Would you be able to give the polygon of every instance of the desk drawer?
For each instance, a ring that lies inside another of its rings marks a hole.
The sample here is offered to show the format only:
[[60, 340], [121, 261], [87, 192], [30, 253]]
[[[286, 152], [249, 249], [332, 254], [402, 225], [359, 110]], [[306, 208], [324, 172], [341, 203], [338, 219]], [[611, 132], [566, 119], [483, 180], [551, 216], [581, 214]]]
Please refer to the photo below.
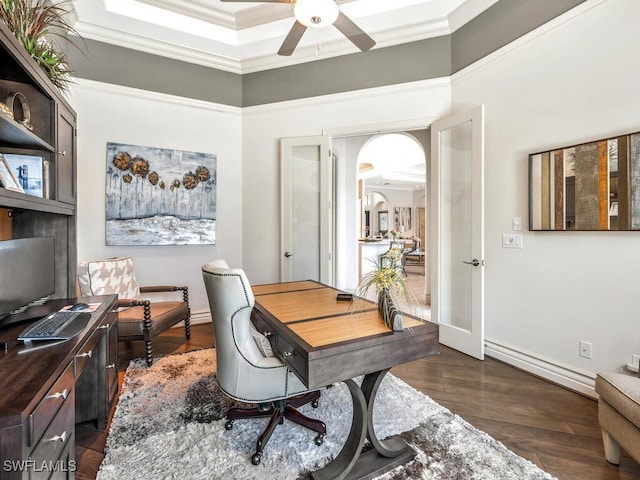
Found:
[[275, 344], [277, 355], [287, 363], [291, 369], [295, 372], [302, 382], [306, 384], [308, 375], [307, 360], [306, 356], [289, 343], [285, 338], [278, 334], [277, 333]]
[[271, 345], [272, 349], [275, 349], [275, 330], [269, 323], [265, 321], [261, 314], [255, 308], [251, 315], [251, 321], [256, 329], [266, 337]]
[[98, 350], [99, 344], [105, 334], [105, 328], [100, 327], [94, 331], [90, 337], [84, 344], [74, 358], [75, 364], [75, 374], [78, 378], [82, 373], [86, 365], [94, 356], [98, 354]]
[[72, 469], [73, 465], [67, 464], [69, 455], [63, 455], [70, 441], [72, 446], [74, 442], [74, 413], [75, 399], [72, 391], [71, 395], [67, 398], [49, 426], [44, 433], [40, 441], [30, 457], [33, 462], [34, 469], [30, 472], [29, 479], [49, 479], [54, 471], [64, 475]]
[[51, 420], [64, 402], [72, 393], [74, 386], [74, 375], [72, 366], [70, 363], [63, 373], [51, 388], [29, 416], [29, 428], [28, 443], [29, 447], [35, 445], [38, 441]]

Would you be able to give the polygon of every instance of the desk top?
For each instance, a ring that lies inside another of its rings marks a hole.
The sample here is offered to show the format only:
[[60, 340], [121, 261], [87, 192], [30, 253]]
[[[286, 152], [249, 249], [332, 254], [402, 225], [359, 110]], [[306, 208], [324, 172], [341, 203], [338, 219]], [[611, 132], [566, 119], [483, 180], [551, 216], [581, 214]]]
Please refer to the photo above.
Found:
[[270, 325], [276, 334], [275, 347], [308, 388], [313, 388], [360, 375], [380, 370], [436, 353], [438, 349], [438, 325], [403, 313], [404, 332], [393, 332], [385, 324], [374, 303], [366, 300], [359, 300], [354, 303], [335, 300], [338, 290], [313, 281], [294, 282], [252, 286], [256, 300], [255, 309], [261, 320]]

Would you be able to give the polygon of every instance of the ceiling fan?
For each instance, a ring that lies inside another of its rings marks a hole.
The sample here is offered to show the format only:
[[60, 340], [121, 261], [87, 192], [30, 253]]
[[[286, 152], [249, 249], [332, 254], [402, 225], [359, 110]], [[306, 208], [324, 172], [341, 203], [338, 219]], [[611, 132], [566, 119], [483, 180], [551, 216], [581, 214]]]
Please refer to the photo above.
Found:
[[367, 51], [377, 43], [341, 11], [334, 0], [220, 0], [224, 2], [249, 2], [282, 3], [294, 3], [294, 10], [295, 22], [278, 51], [278, 55], [287, 56], [291, 55], [301, 39], [307, 28], [320, 28], [333, 25], [355, 45], [362, 51]]

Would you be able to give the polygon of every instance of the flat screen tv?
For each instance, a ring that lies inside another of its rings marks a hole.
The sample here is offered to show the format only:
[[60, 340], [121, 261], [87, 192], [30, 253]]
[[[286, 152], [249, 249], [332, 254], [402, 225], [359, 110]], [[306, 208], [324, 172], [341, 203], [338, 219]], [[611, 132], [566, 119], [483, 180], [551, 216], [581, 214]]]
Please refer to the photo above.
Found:
[[55, 292], [55, 250], [54, 237], [37, 237], [0, 241], [0, 328], [11, 323], [11, 314], [34, 302], [45, 298]]

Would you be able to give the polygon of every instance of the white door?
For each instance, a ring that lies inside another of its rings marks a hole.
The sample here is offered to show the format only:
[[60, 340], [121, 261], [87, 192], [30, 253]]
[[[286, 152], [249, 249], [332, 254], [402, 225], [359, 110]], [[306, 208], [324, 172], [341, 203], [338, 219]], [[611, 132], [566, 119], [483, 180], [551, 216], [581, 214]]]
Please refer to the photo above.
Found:
[[431, 235], [432, 261], [432, 320], [440, 323], [440, 342], [455, 349], [479, 359], [484, 359], [484, 106], [479, 106], [468, 112], [451, 116], [436, 122], [431, 127], [432, 153], [431, 171], [432, 195]]
[[333, 217], [332, 210], [333, 188], [333, 165], [330, 147], [330, 136], [314, 136], [281, 139], [281, 235], [280, 274], [282, 282], [312, 279], [333, 286]]

